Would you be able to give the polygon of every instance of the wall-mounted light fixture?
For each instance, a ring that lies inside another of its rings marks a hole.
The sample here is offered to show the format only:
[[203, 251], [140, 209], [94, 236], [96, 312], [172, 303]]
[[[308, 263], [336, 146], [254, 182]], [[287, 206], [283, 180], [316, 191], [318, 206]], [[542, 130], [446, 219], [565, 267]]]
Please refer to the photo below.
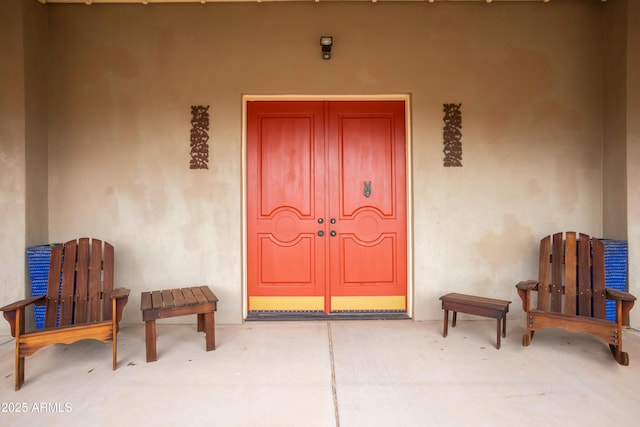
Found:
[[333, 40], [332, 36], [321, 36], [320, 39], [320, 43], [322, 51], [322, 58], [326, 60], [331, 58], [331, 52], [333, 41]]

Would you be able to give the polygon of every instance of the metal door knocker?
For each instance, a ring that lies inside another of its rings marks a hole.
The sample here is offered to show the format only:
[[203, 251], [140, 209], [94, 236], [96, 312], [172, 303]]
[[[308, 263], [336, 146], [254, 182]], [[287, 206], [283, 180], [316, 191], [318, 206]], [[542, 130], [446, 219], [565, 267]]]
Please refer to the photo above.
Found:
[[366, 198], [369, 198], [371, 195], [371, 181], [364, 181], [364, 189], [363, 193]]

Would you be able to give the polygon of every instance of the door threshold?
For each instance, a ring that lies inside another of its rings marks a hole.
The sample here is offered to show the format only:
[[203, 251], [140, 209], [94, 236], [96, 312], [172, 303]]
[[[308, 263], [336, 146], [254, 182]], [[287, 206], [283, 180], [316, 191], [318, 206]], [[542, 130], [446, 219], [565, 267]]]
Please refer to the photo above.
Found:
[[323, 321], [332, 320], [408, 320], [412, 319], [408, 316], [406, 311], [348, 311], [334, 312], [329, 314], [322, 312], [288, 312], [280, 311], [266, 312], [254, 311], [247, 314], [246, 321], [308, 321], [319, 320]]

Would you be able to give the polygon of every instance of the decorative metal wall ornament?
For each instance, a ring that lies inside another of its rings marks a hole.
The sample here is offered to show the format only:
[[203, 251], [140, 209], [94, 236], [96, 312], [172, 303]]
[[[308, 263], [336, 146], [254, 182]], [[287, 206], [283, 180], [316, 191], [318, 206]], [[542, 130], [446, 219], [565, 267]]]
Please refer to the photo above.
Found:
[[192, 117], [191, 122], [192, 127], [190, 132], [191, 152], [190, 169], [208, 169], [209, 153], [209, 147], [208, 143], [209, 137], [208, 133], [209, 129], [209, 114], [208, 112], [209, 106], [203, 106], [191, 106]]
[[461, 129], [462, 125], [461, 112], [461, 104], [443, 104], [445, 113], [443, 118], [444, 124], [443, 133], [444, 155], [444, 167], [462, 167], [462, 144], [461, 140], [462, 136]]

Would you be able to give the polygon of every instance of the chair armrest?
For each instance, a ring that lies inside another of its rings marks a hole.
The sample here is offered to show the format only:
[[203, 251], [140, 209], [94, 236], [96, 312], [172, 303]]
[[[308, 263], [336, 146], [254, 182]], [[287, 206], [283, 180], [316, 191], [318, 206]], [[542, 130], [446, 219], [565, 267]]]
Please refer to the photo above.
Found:
[[111, 293], [111, 298], [113, 299], [117, 299], [121, 298], [128, 297], [130, 293], [130, 290], [126, 288], [115, 288]]
[[527, 291], [536, 291], [538, 287], [538, 281], [534, 280], [525, 280], [527, 281], [522, 281], [516, 284], [516, 288], [520, 290]]
[[[0, 309], [3, 313], [3, 316], [9, 324], [12, 337], [16, 337], [18, 335], [23, 334], [25, 329], [24, 320], [25, 307], [35, 303], [40, 302], [45, 300], [45, 296], [34, 296], [13, 303], [3, 307]], [[17, 318], [19, 314], [23, 320], [17, 324]]]
[[41, 296], [35, 296], [24, 299], [10, 304], [1, 308], [0, 307], [0, 311], [6, 312], [10, 311], [14, 311], [27, 306], [35, 303], [45, 299], [44, 295]]
[[610, 288], [606, 288], [607, 299], [612, 299], [626, 301], [635, 301], [636, 297], [631, 294], [627, 292], [622, 291]]
[[527, 312], [530, 310], [531, 300], [531, 291], [537, 291], [538, 286], [538, 282], [534, 280], [528, 280], [524, 281], [521, 281], [516, 284], [518, 294], [522, 301], [523, 312]]
[[117, 288], [112, 290], [111, 295], [112, 307], [116, 308], [115, 309], [115, 322], [119, 324], [122, 319], [122, 314], [125, 306], [126, 306], [130, 292], [130, 290], [126, 288]]

